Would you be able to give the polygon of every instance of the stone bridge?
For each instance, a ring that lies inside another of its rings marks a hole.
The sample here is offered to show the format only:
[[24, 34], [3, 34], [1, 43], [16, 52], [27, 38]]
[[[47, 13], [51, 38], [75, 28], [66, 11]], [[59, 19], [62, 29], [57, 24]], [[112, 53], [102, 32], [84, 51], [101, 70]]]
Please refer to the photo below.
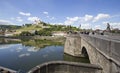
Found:
[[102, 69], [102, 73], [120, 73], [120, 38], [119, 36], [115, 36], [101, 35], [89, 35], [81, 34], [77, 34], [75, 35], [71, 35], [67, 36], [64, 48], [64, 52], [70, 55], [78, 57], [84, 56], [88, 56], [91, 64], [99, 65]]

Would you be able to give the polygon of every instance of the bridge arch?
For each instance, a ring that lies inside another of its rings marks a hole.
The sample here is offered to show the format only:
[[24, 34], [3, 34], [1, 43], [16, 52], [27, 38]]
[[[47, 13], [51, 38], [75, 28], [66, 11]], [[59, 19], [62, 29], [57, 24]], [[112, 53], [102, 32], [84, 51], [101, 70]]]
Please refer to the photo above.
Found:
[[86, 48], [83, 46], [81, 51], [81, 55], [84, 57], [89, 58], [89, 56]]

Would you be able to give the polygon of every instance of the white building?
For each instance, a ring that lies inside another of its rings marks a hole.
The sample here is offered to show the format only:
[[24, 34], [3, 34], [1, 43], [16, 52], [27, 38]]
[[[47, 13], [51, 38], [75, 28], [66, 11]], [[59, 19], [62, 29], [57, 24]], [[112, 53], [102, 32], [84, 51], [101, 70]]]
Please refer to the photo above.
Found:
[[36, 25], [37, 25], [42, 21], [38, 20], [36, 20], [34, 21]]
[[64, 38], [67, 34], [68, 33], [62, 32], [55, 32], [51, 35], [54, 36], [64, 36]]

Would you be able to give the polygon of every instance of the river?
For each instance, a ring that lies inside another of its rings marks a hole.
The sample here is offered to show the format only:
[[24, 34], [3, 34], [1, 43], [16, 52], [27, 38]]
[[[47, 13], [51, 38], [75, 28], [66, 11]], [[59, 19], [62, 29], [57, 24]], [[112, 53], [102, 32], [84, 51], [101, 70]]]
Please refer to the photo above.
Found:
[[[64, 45], [58, 45], [54, 44], [56, 45], [52, 44], [48, 45], [44, 44], [45, 46], [40, 47], [41, 45], [39, 46], [34, 46], [37, 45], [31, 41], [32, 42], [30, 46], [30, 43], [29, 45], [27, 44], [26, 46], [26, 42], [18, 42], [18, 41], [13, 43], [13, 42], [8, 43], [8, 40], [6, 44], [5, 40], [3, 43], [3, 38], [1, 42], [0, 40], [1, 44], [0, 42], [0, 66], [6, 67], [17, 71], [21, 71], [25, 72], [36, 66], [45, 62], [52, 61], [62, 60], [69, 61], [78, 62], [82, 62], [89, 63], [89, 60], [86, 58], [78, 58], [74, 57], [64, 54], [63, 49], [64, 51]], [[40, 43], [36, 43], [39, 44], [41, 43], [40, 41], [42, 40], [39, 40], [39, 42]], [[37, 42], [38, 42], [38, 41], [35, 41]], [[43, 40], [42, 41], [43, 43]]]

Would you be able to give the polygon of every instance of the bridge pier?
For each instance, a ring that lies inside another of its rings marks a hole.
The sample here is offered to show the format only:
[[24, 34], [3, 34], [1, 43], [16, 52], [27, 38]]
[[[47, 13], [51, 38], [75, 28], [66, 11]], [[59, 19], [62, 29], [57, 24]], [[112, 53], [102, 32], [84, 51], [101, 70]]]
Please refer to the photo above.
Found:
[[79, 57], [81, 56], [81, 48], [80, 50], [81, 44], [81, 38], [78, 36], [68, 36], [67, 38], [66, 36], [66, 41], [64, 47], [64, 53], [74, 56]]

